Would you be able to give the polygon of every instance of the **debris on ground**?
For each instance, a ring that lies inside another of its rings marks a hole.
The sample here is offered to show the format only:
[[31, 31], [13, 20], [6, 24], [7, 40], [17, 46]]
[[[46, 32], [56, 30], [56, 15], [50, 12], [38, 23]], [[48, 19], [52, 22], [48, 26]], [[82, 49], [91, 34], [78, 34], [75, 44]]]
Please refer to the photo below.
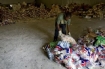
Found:
[[105, 32], [104, 34], [105, 30], [101, 28], [98, 28], [94, 30], [90, 27], [88, 29], [87, 27], [87, 32], [78, 39], [76, 43], [76, 41], [72, 36], [68, 35], [63, 35], [65, 34], [60, 35], [61, 40], [60, 38], [60, 40], [55, 42], [51, 42], [42, 48], [46, 51], [46, 52], [48, 56], [49, 59], [63, 65], [68, 69], [93, 69], [97, 68], [100, 69], [104, 69], [105, 67]]

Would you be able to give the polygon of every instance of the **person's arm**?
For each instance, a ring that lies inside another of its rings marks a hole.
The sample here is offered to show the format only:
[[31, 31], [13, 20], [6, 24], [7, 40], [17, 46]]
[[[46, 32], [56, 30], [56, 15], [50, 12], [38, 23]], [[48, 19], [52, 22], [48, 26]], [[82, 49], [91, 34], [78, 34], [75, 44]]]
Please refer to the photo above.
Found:
[[62, 31], [59, 25], [61, 23], [62, 17], [60, 14], [57, 19], [57, 26], [59, 34], [60, 37], [62, 35]]
[[57, 19], [57, 27], [60, 32], [61, 29], [59, 25], [61, 21], [61, 15], [59, 15]]
[[60, 32], [61, 29], [59, 25], [58, 23], [57, 26], [57, 27]]
[[67, 24], [67, 30], [68, 34], [70, 31], [70, 27], [68, 26], [71, 26]]

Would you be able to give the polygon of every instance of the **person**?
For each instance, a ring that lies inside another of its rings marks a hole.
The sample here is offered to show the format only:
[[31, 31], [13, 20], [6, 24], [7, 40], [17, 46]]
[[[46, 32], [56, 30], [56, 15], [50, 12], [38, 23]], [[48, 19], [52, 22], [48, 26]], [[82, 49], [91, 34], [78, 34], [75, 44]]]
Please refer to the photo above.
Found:
[[54, 40], [52, 41], [57, 41], [58, 39], [59, 34], [60, 30], [63, 34], [66, 34], [66, 28], [67, 26], [67, 31], [70, 36], [69, 24], [70, 26], [71, 18], [71, 13], [69, 12], [63, 12], [65, 13], [60, 13], [57, 17], [55, 21], [55, 29]]

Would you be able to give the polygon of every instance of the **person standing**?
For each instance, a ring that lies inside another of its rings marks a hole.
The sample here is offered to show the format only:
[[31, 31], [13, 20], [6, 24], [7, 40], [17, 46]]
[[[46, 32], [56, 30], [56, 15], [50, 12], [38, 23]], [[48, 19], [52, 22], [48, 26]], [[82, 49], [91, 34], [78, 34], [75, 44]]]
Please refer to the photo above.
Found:
[[59, 32], [61, 32], [66, 35], [66, 29], [67, 27], [67, 31], [70, 36], [70, 31], [69, 27], [71, 20], [71, 13], [69, 12], [63, 12], [65, 13], [60, 13], [57, 17], [55, 21], [55, 27], [54, 40], [52, 41], [57, 41], [58, 40]]

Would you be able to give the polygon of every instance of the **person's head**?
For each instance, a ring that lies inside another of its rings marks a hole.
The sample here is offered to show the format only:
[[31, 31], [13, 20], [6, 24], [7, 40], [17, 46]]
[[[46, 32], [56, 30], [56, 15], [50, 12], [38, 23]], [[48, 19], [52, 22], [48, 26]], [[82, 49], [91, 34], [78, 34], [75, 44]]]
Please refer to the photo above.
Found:
[[67, 20], [71, 18], [71, 13], [69, 12], [65, 12], [64, 15], [64, 19]]

